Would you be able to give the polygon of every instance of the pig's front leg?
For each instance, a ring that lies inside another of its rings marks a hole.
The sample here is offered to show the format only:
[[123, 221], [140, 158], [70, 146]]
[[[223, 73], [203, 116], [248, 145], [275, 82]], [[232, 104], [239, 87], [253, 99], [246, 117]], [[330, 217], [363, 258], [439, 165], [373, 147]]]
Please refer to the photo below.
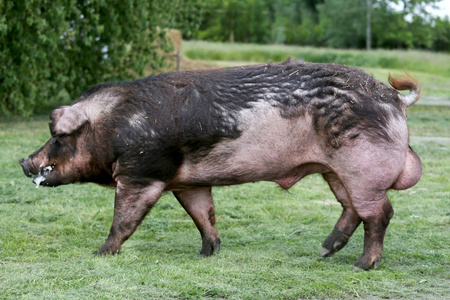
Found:
[[113, 221], [109, 235], [104, 245], [94, 252], [95, 255], [110, 254], [115, 254], [120, 252], [122, 244], [131, 236], [149, 211], [160, 197], [166, 186], [164, 182], [156, 181], [144, 187], [131, 184], [126, 180], [118, 180], [116, 189], [114, 213]]
[[199, 188], [195, 188], [176, 192], [173, 192], [175, 196], [194, 221], [201, 234], [202, 240], [202, 249], [199, 255], [205, 256], [209, 256], [213, 254], [213, 252], [219, 252], [220, 248], [220, 241], [218, 233], [215, 226], [215, 213], [211, 191], [211, 187], [203, 187]]

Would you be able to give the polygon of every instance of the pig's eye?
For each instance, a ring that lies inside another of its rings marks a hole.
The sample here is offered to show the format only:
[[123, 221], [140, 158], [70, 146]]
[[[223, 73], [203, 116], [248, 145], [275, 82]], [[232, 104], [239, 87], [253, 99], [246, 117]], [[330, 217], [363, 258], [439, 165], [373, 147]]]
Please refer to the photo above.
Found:
[[61, 146], [61, 142], [59, 138], [57, 137], [56, 136], [53, 140], [53, 145], [58, 147]]

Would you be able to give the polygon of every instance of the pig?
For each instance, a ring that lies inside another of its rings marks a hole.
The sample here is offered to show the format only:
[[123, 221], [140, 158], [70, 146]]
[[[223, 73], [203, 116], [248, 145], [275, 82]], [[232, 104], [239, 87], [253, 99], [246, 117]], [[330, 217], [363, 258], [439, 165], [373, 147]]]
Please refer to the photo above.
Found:
[[[260, 181], [273, 181], [287, 190], [305, 176], [315, 173], [321, 174], [342, 206], [342, 213], [330, 235], [324, 241], [321, 256], [329, 257], [344, 247], [361, 222], [364, 227], [364, 245], [362, 254], [356, 261], [354, 269], [368, 270], [379, 267], [386, 229], [394, 212], [386, 193], [388, 189], [402, 190], [415, 186], [422, 174], [421, 161], [409, 146], [409, 134], [406, 119], [406, 109], [420, 98], [420, 87], [410, 75], [389, 77], [390, 87], [357, 68], [334, 64], [309, 63], [289, 59], [282, 63], [161, 74], [128, 82], [106, 83], [93, 86], [71, 105], [56, 108], [50, 115], [51, 137], [44, 146], [25, 159], [18, 160], [26, 176], [33, 177], [35, 183], [51, 187], [77, 182], [91, 182], [115, 188], [114, 215], [108, 238], [94, 254], [99, 255], [119, 253], [124, 242], [131, 236], [164, 191], [171, 191], [193, 220], [201, 234], [202, 244], [200, 255], [207, 256], [219, 251], [221, 242], [215, 224], [215, 213], [211, 191], [212, 186], [225, 186]], [[401, 94], [397, 90], [409, 90], [409, 94]]]

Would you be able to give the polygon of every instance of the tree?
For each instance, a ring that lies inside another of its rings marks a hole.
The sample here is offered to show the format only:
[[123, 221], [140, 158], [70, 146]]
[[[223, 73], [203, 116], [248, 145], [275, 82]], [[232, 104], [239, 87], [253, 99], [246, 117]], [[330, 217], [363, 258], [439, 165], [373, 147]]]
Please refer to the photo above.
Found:
[[366, 0], [356, 0], [352, 1], [340, 0], [325, 0], [324, 3], [318, 6], [320, 25], [322, 29], [322, 38], [326, 46], [340, 48], [361, 48], [365, 43], [366, 4]]
[[433, 49], [437, 51], [445, 51], [449, 52], [450, 50], [450, 20], [447, 16], [446, 18], [438, 18], [435, 22], [434, 30]]
[[365, 0], [367, 1], [366, 10], [366, 50], [371, 50], [371, 38], [372, 40], [371, 31], [371, 20], [372, 4], [372, 0]]
[[198, 4], [198, 0], [180, 0], [175, 3], [169, 0], [129, 1], [107, 0], [0, 0], [0, 86], [0, 112], [4, 114], [14, 114], [29, 115], [42, 108], [46, 109], [74, 99], [90, 85], [107, 80], [125, 80], [141, 76], [146, 68], [157, 69], [162, 65], [163, 60], [157, 49], [165, 46], [164, 31], [158, 29], [186, 20], [177, 12], [185, 6], [192, 7]]
[[270, 41], [270, 0], [211, 0], [204, 8], [203, 22], [200, 27], [197, 38], [202, 39], [224, 42], [226, 41], [231, 42], [237, 41], [242, 42], [265, 43]]
[[[352, 1], [338, 0], [325, 0], [324, 4], [318, 5], [320, 23], [323, 41], [326, 46], [334, 47], [355, 48], [362, 48], [365, 40], [366, 48], [371, 48], [372, 39], [378, 47], [386, 47], [391, 48], [395, 47], [410, 48], [414, 47], [431, 48], [432, 43], [431, 39], [432, 35], [433, 26], [428, 14], [425, 9], [426, 5], [433, 4], [441, 0], [356, 0]], [[402, 3], [403, 7], [401, 11], [394, 8], [394, 4]]]
[[376, 3], [376, 5], [373, 9], [372, 28], [374, 33], [373, 38], [373, 44], [379, 48], [409, 48], [413, 47], [412, 38], [413, 33], [408, 30], [408, 23], [405, 19], [406, 13], [393, 10], [386, 1]]

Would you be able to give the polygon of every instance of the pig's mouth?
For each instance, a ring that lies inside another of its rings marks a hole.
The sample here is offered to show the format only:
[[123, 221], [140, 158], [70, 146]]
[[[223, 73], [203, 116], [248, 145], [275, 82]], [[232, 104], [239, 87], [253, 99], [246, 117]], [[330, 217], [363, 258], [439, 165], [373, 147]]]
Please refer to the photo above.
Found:
[[33, 183], [35, 183], [37, 189], [41, 184], [44, 185], [50, 185], [49, 178], [47, 177], [51, 176], [51, 174], [53, 171], [56, 165], [55, 163], [49, 166], [44, 166], [43, 162], [37, 169], [32, 161], [30, 167], [25, 160], [21, 159], [19, 161], [26, 176], [34, 178], [33, 179]]
[[55, 164], [53, 164], [50, 166], [44, 167], [44, 164], [42, 163], [39, 168], [39, 173], [36, 175], [34, 175], [30, 173], [30, 176], [33, 177], [33, 183], [37, 184], [36, 185], [36, 188], [40, 188], [39, 187], [41, 183], [42, 182], [46, 181], [47, 177], [53, 170], [55, 166]]

